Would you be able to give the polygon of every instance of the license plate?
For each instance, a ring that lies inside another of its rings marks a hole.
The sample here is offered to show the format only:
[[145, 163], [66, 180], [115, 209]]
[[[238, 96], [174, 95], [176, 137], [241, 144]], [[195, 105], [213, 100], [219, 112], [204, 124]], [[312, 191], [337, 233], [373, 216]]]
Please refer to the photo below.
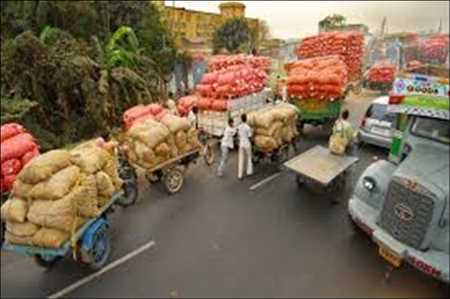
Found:
[[383, 129], [374, 127], [371, 131], [376, 134], [380, 135], [387, 136], [390, 134], [390, 130], [386, 129]]
[[383, 246], [380, 246], [379, 249], [379, 255], [382, 257], [393, 266], [397, 268], [402, 264], [402, 258], [390, 250]]

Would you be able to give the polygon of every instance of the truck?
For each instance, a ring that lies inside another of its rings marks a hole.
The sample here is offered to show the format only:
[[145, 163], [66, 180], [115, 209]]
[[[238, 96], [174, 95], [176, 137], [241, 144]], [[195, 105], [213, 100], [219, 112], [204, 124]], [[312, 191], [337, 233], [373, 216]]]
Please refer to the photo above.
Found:
[[449, 149], [450, 138], [449, 87], [448, 79], [410, 74], [407, 78], [397, 78], [394, 83], [394, 88], [389, 98], [389, 111], [397, 115], [393, 128], [393, 138], [388, 159], [375, 162], [368, 167], [360, 177], [349, 201], [348, 208], [350, 222], [355, 229], [368, 235], [378, 246], [378, 254], [391, 265], [388, 273], [406, 263], [446, 284], [449, 283]]

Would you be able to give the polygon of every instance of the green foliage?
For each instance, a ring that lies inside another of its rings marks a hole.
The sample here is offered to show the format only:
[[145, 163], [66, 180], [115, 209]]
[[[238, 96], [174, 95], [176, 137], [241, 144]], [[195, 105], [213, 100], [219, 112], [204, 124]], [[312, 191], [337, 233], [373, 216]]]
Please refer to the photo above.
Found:
[[251, 33], [248, 24], [246, 20], [242, 18], [234, 18], [227, 21], [220, 27], [215, 31], [213, 38], [213, 46], [215, 51], [225, 48], [229, 53], [235, 53], [239, 51], [240, 47], [245, 47], [245, 45], [251, 42]]
[[346, 23], [346, 19], [344, 16], [337, 14], [333, 14], [326, 17], [319, 22], [319, 26], [322, 28], [330, 28], [344, 26]]
[[59, 147], [101, 134], [121, 125], [123, 111], [134, 105], [155, 101], [160, 98], [161, 84], [172, 71], [176, 53], [171, 37], [161, 20], [158, 11], [147, 1], [9, 1], [5, 3], [1, 1], [1, 73], [0, 77], [1, 97], [1, 123], [15, 121], [22, 123], [38, 138], [44, 150]]

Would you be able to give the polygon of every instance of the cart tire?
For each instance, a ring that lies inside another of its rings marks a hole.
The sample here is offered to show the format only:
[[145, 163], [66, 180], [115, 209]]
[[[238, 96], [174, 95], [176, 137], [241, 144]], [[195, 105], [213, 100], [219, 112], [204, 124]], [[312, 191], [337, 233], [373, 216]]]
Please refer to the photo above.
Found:
[[105, 266], [109, 258], [111, 251], [111, 239], [109, 233], [109, 229], [104, 225], [95, 232], [94, 238], [93, 245], [91, 249], [88, 253], [90, 257], [90, 262], [88, 265], [91, 270], [95, 271], [99, 270]]
[[135, 177], [131, 178], [127, 179], [129, 180], [124, 181], [123, 186], [124, 195], [117, 201], [117, 204], [122, 207], [127, 207], [135, 204], [138, 198], [139, 192], [139, 190], [137, 184], [137, 179], [138, 178]]
[[168, 194], [171, 195], [175, 194], [180, 191], [182, 187], [184, 182], [184, 178], [183, 173], [180, 169], [172, 168], [165, 174], [164, 179], [164, 185]]
[[299, 188], [303, 187], [305, 185], [305, 181], [303, 180], [302, 176], [298, 175], [296, 175], [295, 179], [296, 183]]
[[55, 266], [61, 259], [61, 257], [56, 257], [54, 256], [50, 257], [46, 257], [39, 255], [35, 255], [34, 258], [35, 263], [42, 268], [49, 270]]
[[215, 155], [211, 145], [210, 144], [206, 144], [203, 150], [203, 157], [206, 164], [206, 165], [210, 166], [214, 164], [215, 159]]

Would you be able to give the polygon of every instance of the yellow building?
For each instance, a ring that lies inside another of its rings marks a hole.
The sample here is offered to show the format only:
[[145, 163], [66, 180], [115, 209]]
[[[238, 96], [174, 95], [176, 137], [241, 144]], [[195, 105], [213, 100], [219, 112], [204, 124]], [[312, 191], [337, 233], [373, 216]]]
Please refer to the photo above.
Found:
[[224, 2], [219, 5], [220, 12], [219, 14], [201, 11], [192, 10], [180, 7], [177, 7], [166, 5], [164, 1], [153, 1], [161, 10], [163, 18], [169, 27], [175, 34], [178, 45], [190, 49], [189, 44], [194, 43], [197, 49], [200, 42], [206, 45], [203, 48], [210, 50], [211, 48], [211, 42], [215, 30], [227, 20], [236, 17], [242, 17], [246, 19], [249, 25], [252, 30], [259, 30], [259, 23], [258, 19], [245, 17], [245, 5], [238, 2]]

